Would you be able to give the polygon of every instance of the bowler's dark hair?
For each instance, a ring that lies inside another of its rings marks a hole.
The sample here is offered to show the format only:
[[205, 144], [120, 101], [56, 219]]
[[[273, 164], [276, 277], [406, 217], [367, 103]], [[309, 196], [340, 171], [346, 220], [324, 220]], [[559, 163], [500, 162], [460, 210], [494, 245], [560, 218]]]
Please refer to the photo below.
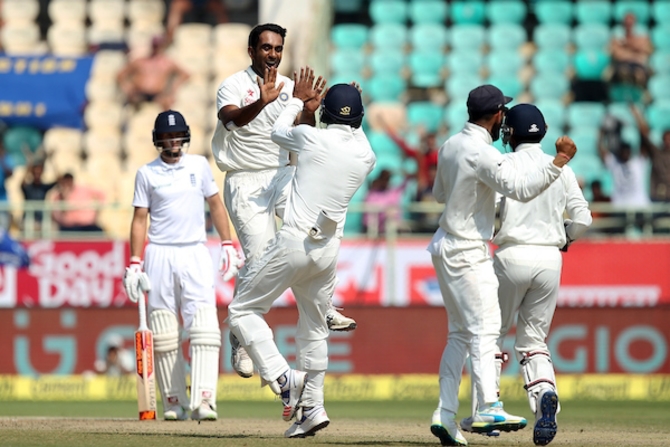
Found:
[[278, 25], [270, 23], [255, 26], [250, 33], [248, 41], [248, 46], [255, 49], [260, 39], [260, 35], [265, 31], [270, 31], [280, 35], [282, 38], [282, 42], [283, 44], [286, 34], [287, 30], [284, 28]]

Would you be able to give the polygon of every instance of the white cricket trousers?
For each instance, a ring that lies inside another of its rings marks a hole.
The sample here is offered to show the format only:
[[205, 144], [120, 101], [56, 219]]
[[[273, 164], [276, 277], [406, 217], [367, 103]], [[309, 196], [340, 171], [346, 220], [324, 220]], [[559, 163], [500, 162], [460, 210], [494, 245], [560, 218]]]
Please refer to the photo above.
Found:
[[432, 258], [448, 318], [448, 340], [441, 359], [439, 372], [440, 380], [440, 408], [454, 414], [459, 410], [458, 393], [466, 359], [469, 353], [471, 360], [471, 373], [476, 392], [477, 401], [482, 405], [498, 401], [497, 393], [495, 355], [498, 350], [496, 343], [500, 332], [501, 318], [497, 291], [498, 285], [487, 243], [483, 241], [459, 239], [447, 234], [443, 238], [433, 243]]
[[501, 333], [499, 344], [501, 350], [504, 337], [514, 325], [515, 316], [518, 308], [518, 315], [515, 345], [515, 351], [518, 362], [523, 359], [523, 353], [538, 351], [548, 352], [546, 341], [555, 311], [557, 303], [562, 265], [562, 256], [557, 247], [549, 246], [508, 245], [497, 248], [494, 258], [494, 267], [499, 283], [499, 300], [502, 318]]
[[267, 245], [275, 236], [277, 229], [276, 217], [282, 218], [289, 187], [295, 170], [295, 166], [287, 166], [281, 168], [256, 171], [230, 171], [226, 173], [224, 184], [224, 201], [246, 259], [244, 269], [260, 256]]
[[327, 347], [328, 329], [325, 317], [328, 301], [335, 287], [337, 260], [340, 243], [338, 238], [315, 241], [304, 232], [283, 226], [261, 257], [251, 265], [244, 275], [238, 278], [237, 293], [228, 307], [228, 323], [231, 330], [248, 352], [263, 379], [271, 383], [290, 367], [279, 351], [273, 339], [272, 331], [262, 316], [270, 310], [274, 301], [289, 287], [293, 290], [299, 313], [296, 337], [298, 368], [308, 372], [309, 378], [303, 397], [304, 406], [309, 407], [323, 404], [323, 382], [328, 363]]
[[161, 245], [149, 243], [145, 250], [144, 269], [150, 279], [152, 288], [148, 295], [148, 314], [153, 310], [164, 309], [182, 317], [184, 330], [189, 330], [198, 307], [205, 306], [216, 306], [214, 283], [214, 269], [210, 253], [206, 246], [202, 243], [186, 245]]

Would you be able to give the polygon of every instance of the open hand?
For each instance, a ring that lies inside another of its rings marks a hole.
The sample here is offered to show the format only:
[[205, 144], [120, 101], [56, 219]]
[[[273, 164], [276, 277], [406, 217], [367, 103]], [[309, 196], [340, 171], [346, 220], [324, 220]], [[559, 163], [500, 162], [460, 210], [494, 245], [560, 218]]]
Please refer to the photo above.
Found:
[[282, 82], [278, 85], [276, 85], [277, 73], [277, 67], [265, 68], [263, 83], [258, 76], [257, 81], [260, 91], [260, 98], [263, 104], [268, 104], [277, 99], [281, 91], [284, 86], [284, 82]]

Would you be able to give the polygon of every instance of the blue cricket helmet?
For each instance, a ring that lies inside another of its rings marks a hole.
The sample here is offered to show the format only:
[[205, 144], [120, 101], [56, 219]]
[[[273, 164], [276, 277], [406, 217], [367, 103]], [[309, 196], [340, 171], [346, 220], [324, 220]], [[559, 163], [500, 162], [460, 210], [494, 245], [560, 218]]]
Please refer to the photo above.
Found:
[[152, 132], [153, 142], [156, 147], [165, 140], [157, 138], [160, 135], [170, 133], [184, 133], [185, 135], [179, 139], [184, 143], [190, 143], [190, 129], [181, 113], [173, 110], [168, 110], [158, 114], [154, 124], [154, 128]]
[[329, 118], [332, 122], [342, 124], [352, 124], [360, 121], [364, 114], [364, 109], [360, 92], [357, 88], [352, 85], [346, 84], [337, 84], [328, 89], [322, 104], [321, 113]]

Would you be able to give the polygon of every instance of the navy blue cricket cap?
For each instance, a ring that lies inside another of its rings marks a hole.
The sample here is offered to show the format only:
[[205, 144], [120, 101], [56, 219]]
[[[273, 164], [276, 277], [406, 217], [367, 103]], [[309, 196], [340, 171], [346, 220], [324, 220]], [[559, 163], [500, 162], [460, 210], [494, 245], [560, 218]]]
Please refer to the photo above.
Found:
[[361, 95], [357, 88], [349, 84], [337, 84], [329, 88], [323, 101], [323, 112], [336, 122], [349, 123], [353, 123], [361, 119], [364, 114], [364, 110]]
[[467, 109], [470, 114], [479, 114], [494, 113], [504, 109], [506, 103], [511, 102], [513, 98], [504, 95], [500, 89], [490, 84], [486, 84], [477, 87], [470, 91], [467, 100]]
[[538, 108], [531, 104], [518, 104], [510, 109], [506, 114], [505, 123], [509, 128], [513, 129], [512, 135], [518, 138], [542, 136], [546, 135], [547, 127], [544, 116]]

